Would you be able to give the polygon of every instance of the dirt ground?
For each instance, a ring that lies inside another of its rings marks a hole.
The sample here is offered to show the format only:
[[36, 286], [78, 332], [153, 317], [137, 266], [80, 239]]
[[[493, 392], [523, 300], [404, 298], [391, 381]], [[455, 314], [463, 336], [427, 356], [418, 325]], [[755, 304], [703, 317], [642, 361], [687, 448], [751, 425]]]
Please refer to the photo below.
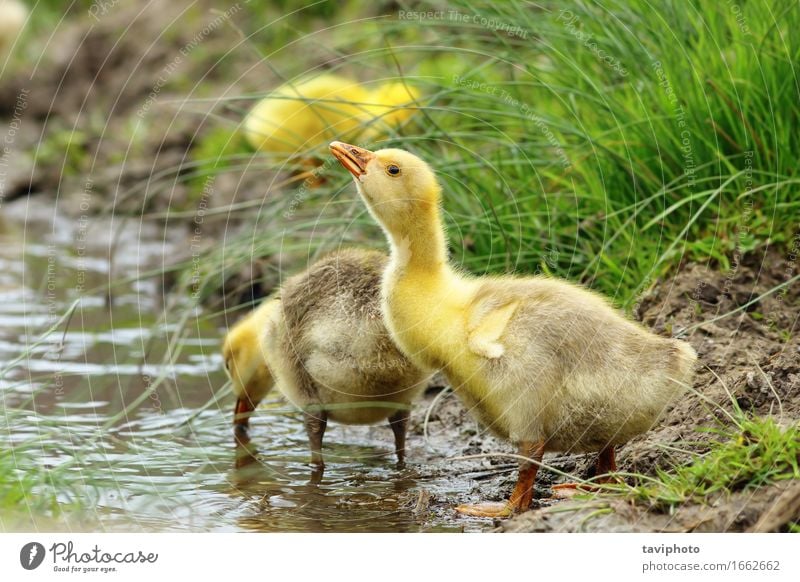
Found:
[[[149, 222], [191, 241], [166, 258], [165, 268], [191, 261], [193, 254], [215, 247], [222, 238], [233, 239], [244, 229], [252, 232], [251, 211], [234, 215], [216, 211], [236, 204], [263, 201], [272, 184], [287, 175], [249, 150], [237, 130], [254, 99], [282, 82], [260, 53], [259, 38], [242, 40], [242, 28], [247, 25], [247, 12], [236, 3], [226, 9], [211, 0], [199, 0], [187, 8], [185, 3], [154, 0], [145, 6], [114, 3], [95, 20], [77, 5], [67, 10], [67, 17], [53, 29], [31, 34], [25, 65], [5, 71], [0, 81], [0, 120], [19, 118], [4, 168], [3, 204], [39, 197], [54, 202], [59, 216], [80, 220], [97, 216], [130, 216], [132, 222]], [[229, 272], [225, 284], [226, 302], [234, 304], [263, 296], [270, 288], [259, 282], [271, 271], [266, 257], [253, 257], [251, 264]], [[175, 272], [168, 271], [162, 286], [167, 290], [176, 283]], [[223, 144], [232, 161], [216, 161]], [[193, 220], [201, 212], [203, 220]]]
[[[197, 199], [203, 192], [203, 178], [192, 179], [193, 151], [212, 130], [226, 129], [233, 133], [252, 102], [241, 97], [265, 91], [276, 81], [250, 46], [230, 50], [243, 42], [238, 28], [244, 12], [220, 12], [217, 3], [201, 0], [188, 9], [180, 3], [156, 0], [144, 6], [116, 3], [95, 20], [77, 6], [67, 10], [67, 18], [53, 30], [34, 35], [26, 52], [40, 55], [35, 61], [5, 72], [0, 82], [0, 119], [20, 118], [8, 164], [5, 191], [6, 202], [29, 195], [57, 196], [56, 203], [61, 214], [74, 217], [103, 213], [134, 214], [197, 209]], [[214, 181], [212, 194], [205, 202], [206, 210], [263, 197], [271, 174], [261, 167], [229, 173], [219, 172]], [[214, 224], [210, 219], [203, 224], [205, 229]], [[223, 220], [218, 228], [231, 228]], [[182, 26], [169, 25], [179, 20]]]

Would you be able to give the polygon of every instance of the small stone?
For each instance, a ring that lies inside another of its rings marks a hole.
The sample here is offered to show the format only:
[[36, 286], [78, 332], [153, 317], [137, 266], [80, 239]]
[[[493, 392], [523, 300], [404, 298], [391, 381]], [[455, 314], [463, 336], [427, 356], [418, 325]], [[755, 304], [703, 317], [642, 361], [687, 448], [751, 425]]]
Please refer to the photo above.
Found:
[[720, 294], [720, 290], [714, 286], [710, 284], [706, 284], [701, 287], [697, 290], [698, 299], [703, 301], [707, 303], [714, 304], [718, 303], [718, 298]]
[[739, 291], [733, 294], [733, 299], [737, 306], [742, 306], [747, 305], [745, 309], [746, 312], [751, 312], [756, 310], [759, 306], [760, 301], [754, 301], [752, 304], [746, 305], [758, 297], [756, 293], [741, 291]]

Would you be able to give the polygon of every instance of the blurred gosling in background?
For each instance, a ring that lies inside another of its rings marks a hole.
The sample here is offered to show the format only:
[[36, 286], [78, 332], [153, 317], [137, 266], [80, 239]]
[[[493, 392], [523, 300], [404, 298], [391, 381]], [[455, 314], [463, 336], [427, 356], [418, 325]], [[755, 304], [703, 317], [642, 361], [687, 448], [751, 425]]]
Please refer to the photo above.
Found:
[[350, 136], [351, 139], [372, 140], [387, 134], [395, 127], [410, 118], [415, 113], [414, 102], [420, 96], [417, 91], [401, 82], [387, 82], [372, 88], [348, 78], [330, 74], [325, 74], [313, 78], [284, 84], [254, 106], [244, 122], [244, 133], [251, 146], [260, 151], [290, 156], [306, 152], [325, 145], [332, 139]]
[[0, 0], [0, 55], [4, 60], [7, 53], [11, 48], [25, 25], [28, 15], [28, 9], [18, 0]]

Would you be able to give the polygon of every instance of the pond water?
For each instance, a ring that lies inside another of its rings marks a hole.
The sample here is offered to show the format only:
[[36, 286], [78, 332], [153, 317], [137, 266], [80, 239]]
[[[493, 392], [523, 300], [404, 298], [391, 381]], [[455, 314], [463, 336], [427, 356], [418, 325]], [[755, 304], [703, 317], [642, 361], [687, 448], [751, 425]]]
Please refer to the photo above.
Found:
[[[32, 200], [7, 205], [0, 228], [0, 379], [4, 425], [0, 439], [21, 452], [18, 473], [47, 470], [69, 486], [58, 495], [61, 503], [77, 496], [83, 509], [60, 516], [59, 527], [129, 531], [454, 531], [479, 529], [487, 524], [457, 518], [449, 506], [475, 482], [443, 467], [442, 450], [432, 451], [411, 434], [408, 468], [395, 468], [389, 428], [329, 426], [325, 441], [326, 470], [321, 479], [310, 469], [306, 437], [299, 416], [276, 397], [269, 399], [252, 421], [249, 462], [235, 468], [237, 455], [231, 427], [233, 400], [229, 393], [215, 399], [227, 382], [218, 348], [226, 325], [223, 317], [210, 317], [161, 292], [160, 283], [138, 276], [162, 266], [164, 260], [187, 245], [184, 234], [167, 231], [161, 225], [114, 219], [68, 219], [55, 215], [52, 206]], [[48, 520], [32, 507], [20, 507], [26, 518], [10, 526], [23, 529], [47, 527]], [[413, 511], [422, 490], [445, 502], [419, 513]], [[49, 334], [45, 334], [78, 301], [70, 317]]]

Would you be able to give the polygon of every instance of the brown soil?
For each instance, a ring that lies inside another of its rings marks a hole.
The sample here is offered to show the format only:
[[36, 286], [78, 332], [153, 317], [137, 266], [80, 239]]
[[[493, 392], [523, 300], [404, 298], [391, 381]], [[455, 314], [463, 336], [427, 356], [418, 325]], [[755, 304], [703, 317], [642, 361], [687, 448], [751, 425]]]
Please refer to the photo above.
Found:
[[[754, 528], [757, 522], [773, 508], [781, 497], [787, 494], [797, 497], [797, 481], [785, 481], [778, 484], [743, 492], [737, 492], [727, 497], [719, 496], [709, 500], [706, 504], [689, 504], [678, 507], [674, 513], [647, 511], [623, 500], [598, 497], [594, 500], [565, 502], [551, 507], [529, 512], [502, 524], [498, 530], [505, 532], [663, 532], [667, 533], [773, 531], [773, 528], [764, 529]], [[775, 527], [776, 530], [786, 523], [788, 516], [781, 518]]]
[[[214, 211], [237, 203], [263, 201], [274, 182], [288, 177], [270, 168], [263, 158], [251, 152], [236, 131], [254, 96], [275, 86], [280, 80], [259, 53], [256, 39], [241, 39], [249, 11], [207, 0], [199, 0], [190, 6], [165, 0], [154, 0], [145, 6], [113, 3], [96, 20], [83, 8], [73, 7], [52, 30], [28, 31], [26, 57], [16, 69], [5, 71], [0, 79], [0, 123], [18, 116], [18, 126], [8, 153], [3, 186], [3, 206], [20, 205], [25, 213], [29, 198], [39, 197], [56, 204], [58, 215], [82, 220], [98, 215], [130, 216], [129, 222], [150, 222], [188, 241], [165, 260], [167, 267], [190, 262], [194, 255], [218, 244], [221, 239], [235, 238], [241, 229], [253, 230], [252, 217], [257, 207], [234, 214]], [[253, 256], [252, 264], [231, 269], [224, 284], [225, 305], [253, 301], [270, 291], [267, 257]], [[215, 147], [203, 147], [210, 136], [219, 149], [226, 143], [235, 161], [215, 167]], [[176, 281], [169, 271], [162, 286], [168, 290]]]
[[[128, 213], [194, 210], [203, 191], [203, 178], [187, 179], [192, 169], [192, 150], [210, 130], [229, 127], [233, 132], [250, 102], [233, 99], [265, 89], [274, 80], [246, 48], [228, 56], [232, 47], [242, 42], [237, 28], [246, 12], [235, 12], [225, 19], [217, 3], [201, 0], [188, 9], [178, 3], [156, 0], [146, 6], [117, 3], [96, 20], [77, 7], [52, 31], [41, 32], [30, 39], [29, 53], [42, 55], [0, 79], [0, 119], [12, 119], [21, 94], [25, 102], [12, 153], [5, 190], [7, 202], [29, 195], [57, 196], [59, 211], [68, 217], [105, 212]], [[211, 196], [205, 201], [209, 209], [263, 196], [270, 177], [262, 166], [252, 170], [218, 175]]]

